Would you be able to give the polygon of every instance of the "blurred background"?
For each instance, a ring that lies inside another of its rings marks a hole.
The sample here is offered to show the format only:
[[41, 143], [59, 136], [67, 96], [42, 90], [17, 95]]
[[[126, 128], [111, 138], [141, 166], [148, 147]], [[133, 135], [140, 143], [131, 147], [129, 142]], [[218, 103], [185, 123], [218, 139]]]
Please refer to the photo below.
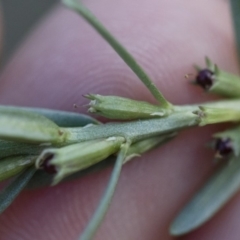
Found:
[[23, 41], [25, 37], [37, 21], [56, 4], [60, 0], [40, 0], [36, 1], [32, 0], [2, 0], [1, 3], [2, 3], [4, 23], [4, 41], [2, 63], [4, 65], [12, 54], [18, 45]]

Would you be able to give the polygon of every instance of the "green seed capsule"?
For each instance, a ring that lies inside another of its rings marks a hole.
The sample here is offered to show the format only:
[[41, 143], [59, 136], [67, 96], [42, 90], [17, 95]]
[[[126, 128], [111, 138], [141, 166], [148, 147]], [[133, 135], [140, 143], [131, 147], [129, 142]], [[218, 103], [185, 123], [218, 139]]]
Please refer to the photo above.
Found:
[[89, 94], [89, 95], [84, 96], [92, 101], [89, 104], [89, 112], [98, 114], [107, 118], [112, 119], [126, 120], [139, 119], [147, 119], [151, 118], [162, 117], [167, 114], [167, 110], [162, 108], [159, 106], [153, 105], [149, 103], [141, 101], [137, 101], [125, 98], [113, 96], [105, 96]]
[[198, 115], [199, 124], [200, 126], [204, 126], [209, 124], [213, 124], [225, 122], [235, 122], [240, 121], [240, 107], [236, 105], [231, 108], [224, 108], [226, 107], [221, 108], [220, 106], [218, 107], [216, 107], [200, 106], [198, 111], [192, 112], [197, 115]]
[[85, 169], [105, 159], [109, 156], [119, 151], [121, 145], [124, 141], [124, 137], [112, 137], [112, 138], [96, 140], [79, 143], [57, 149], [48, 149], [44, 150], [37, 160], [36, 165], [38, 168], [42, 168], [48, 171], [52, 170], [52, 173], [56, 173], [53, 181], [53, 185], [54, 185], [61, 181], [63, 178], [83, 169]]

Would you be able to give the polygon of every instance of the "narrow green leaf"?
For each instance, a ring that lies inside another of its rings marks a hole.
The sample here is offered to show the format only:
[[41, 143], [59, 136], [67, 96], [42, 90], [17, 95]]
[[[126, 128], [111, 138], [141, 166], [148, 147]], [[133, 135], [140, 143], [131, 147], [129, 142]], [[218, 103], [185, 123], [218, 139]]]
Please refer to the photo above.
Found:
[[14, 157], [10, 157], [3, 159], [5, 160], [0, 161], [0, 182], [10, 178], [17, 175], [18, 174], [23, 171], [28, 167], [34, 164], [36, 159], [36, 156], [12, 156]]
[[24, 107], [23, 109], [42, 115], [55, 122], [58, 126], [65, 127], [78, 127], [85, 126], [89, 124], [100, 124], [100, 122], [93, 118], [87, 115], [83, 114], [70, 112], [57, 110], [48, 109], [38, 108], [30, 108]]
[[237, 48], [239, 60], [240, 62], [240, 1], [238, 0], [231, 0], [231, 5], [232, 15], [234, 26], [236, 41]]
[[43, 116], [38, 114], [29, 112], [21, 109], [1, 108], [0, 111], [0, 138], [6, 140], [26, 142], [37, 143], [58, 143], [62, 141], [65, 137], [62, 131], [55, 123]]
[[41, 153], [41, 152], [44, 148], [44, 146], [42, 146], [34, 144], [30, 144], [18, 142], [9, 141], [1, 140], [0, 138], [0, 160], [6, 157], [20, 155], [36, 155]]
[[229, 162], [218, 172], [211, 178], [208, 182], [193, 198], [183, 209], [176, 218], [173, 222], [170, 227], [170, 231], [171, 235], [177, 236], [182, 235], [188, 233], [192, 231], [203, 224], [207, 221], [218, 211], [223, 207], [226, 203], [240, 188], [240, 159], [234, 158]]
[[78, 13], [97, 31], [109, 44], [118, 54], [132, 70], [145, 85], [156, 99], [158, 101], [162, 104], [162, 107], [169, 108], [172, 106], [164, 97], [151, 80], [149, 76], [147, 74], [141, 67], [129, 52], [114, 38], [108, 30], [104, 27], [94, 15], [78, 1], [74, 0], [63, 0], [63, 3], [68, 7], [72, 9]]
[[128, 142], [126, 144], [122, 146], [122, 148], [119, 153], [110, 179], [109, 183], [105, 192], [100, 202], [98, 207], [88, 225], [80, 237], [80, 240], [88, 240], [92, 239], [100, 225], [103, 220], [110, 205], [120, 175], [123, 163], [126, 156], [127, 151], [129, 147], [129, 146]]
[[100, 122], [93, 118], [87, 115], [83, 114], [70, 112], [57, 110], [41, 108], [20, 107], [16, 106], [8, 106], [0, 105], [0, 111], [6, 109], [18, 110], [22, 110], [32, 112], [37, 114], [42, 115], [56, 123], [58, 126], [65, 127], [79, 127], [84, 126], [88, 124], [100, 124]]
[[7, 208], [15, 199], [25, 187], [34, 174], [36, 170], [34, 167], [31, 167], [25, 171], [12, 181], [0, 194], [0, 214], [6, 210]]

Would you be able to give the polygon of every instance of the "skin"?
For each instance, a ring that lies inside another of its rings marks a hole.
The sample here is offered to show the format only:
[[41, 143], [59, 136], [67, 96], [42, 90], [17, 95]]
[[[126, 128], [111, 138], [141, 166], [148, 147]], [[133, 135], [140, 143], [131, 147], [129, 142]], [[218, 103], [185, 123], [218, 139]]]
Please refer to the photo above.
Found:
[[[98, 0], [100, 1], [88, 0], [86, 4], [104, 24], [138, 60], [167, 98], [175, 104], [184, 104], [204, 101], [212, 99], [199, 88], [189, 85], [184, 78], [185, 73], [194, 73], [193, 64], [204, 64], [204, 56], [208, 56], [222, 68], [230, 72], [238, 73], [237, 60], [229, 8], [227, 1], [213, 0], [192, 1], [188, 0], [177, 1], [159, 0], [146, 1], [142, 0]], [[94, 93], [115, 95], [154, 102], [153, 98], [132, 72], [105, 42], [78, 16], [65, 8], [57, 6], [36, 28], [19, 49], [2, 72], [0, 79], [0, 103], [14, 105], [44, 107], [74, 111], [86, 112], [85, 108], [73, 109], [73, 104], [82, 105], [88, 103], [81, 95], [88, 93]], [[109, 211], [95, 239], [102, 240], [125, 240], [132, 239], [145, 240], [174, 239], [168, 235], [168, 227], [176, 214], [214, 171], [213, 151], [204, 146], [210, 139], [213, 132], [219, 130], [217, 126], [184, 131], [177, 138], [161, 148], [152, 151], [124, 166], [114, 199]], [[111, 168], [80, 179], [53, 187], [24, 192], [4, 214], [0, 216], [0, 235], [2, 240], [46, 240], [71, 240], [77, 238], [91, 216], [107, 183]], [[180, 238], [184, 240], [199, 239], [238, 240], [239, 236], [240, 195], [238, 193], [212, 220], [196, 231]]]

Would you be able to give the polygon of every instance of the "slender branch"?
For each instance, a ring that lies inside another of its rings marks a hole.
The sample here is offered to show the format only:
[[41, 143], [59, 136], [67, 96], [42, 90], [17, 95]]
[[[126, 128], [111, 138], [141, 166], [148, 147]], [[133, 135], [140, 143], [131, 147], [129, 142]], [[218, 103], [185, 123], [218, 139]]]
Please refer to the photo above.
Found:
[[[210, 108], [215, 109], [223, 113], [231, 112], [231, 116], [229, 116], [228, 120], [219, 118], [214, 123], [227, 122], [232, 122], [240, 121], [240, 100], [227, 100], [225, 101], [211, 102], [197, 105], [193, 105], [175, 106], [172, 113], [165, 117], [157, 119], [152, 119], [118, 123], [113, 123], [101, 125], [94, 125], [89, 127], [83, 128], [62, 128], [62, 132], [66, 132], [66, 137], [64, 145], [72, 144], [72, 143], [92, 140], [102, 138], [114, 137], [118, 136], [130, 139], [133, 143], [137, 141], [156, 136], [177, 131], [182, 129], [187, 128], [198, 125], [202, 121], [207, 117], [208, 118], [212, 117], [211, 115], [201, 116], [201, 112], [205, 113], [200, 110], [199, 106], [204, 107], [207, 109]], [[192, 113], [194, 112], [199, 112], [199, 116]], [[232, 120], [230, 117], [232, 116]]]
[[88, 225], [81, 236], [80, 235], [80, 240], [88, 240], [92, 239], [100, 225], [102, 221], [105, 216], [110, 204], [119, 179], [120, 174], [124, 160], [126, 156], [127, 151], [130, 145], [131, 144], [127, 142], [127, 143], [123, 145], [118, 155], [112, 174], [109, 183], [105, 192], [100, 202], [98, 207]]
[[147, 74], [142, 68], [128, 51], [114, 38], [111, 34], [97, 19], [91, 12], [80, 3], [74, 0], [63, 0], [63, 3], [68, 7], [79, 13], [101, 36], [105, 39], [118, 54], [123, 60], [132, 70], [144, 84], [149, 90], [155, 98], [156, 100], [160, 102], [163, 108], [171, 108], [172, 106], [164, 97], [161, 92], [160, 92]]

